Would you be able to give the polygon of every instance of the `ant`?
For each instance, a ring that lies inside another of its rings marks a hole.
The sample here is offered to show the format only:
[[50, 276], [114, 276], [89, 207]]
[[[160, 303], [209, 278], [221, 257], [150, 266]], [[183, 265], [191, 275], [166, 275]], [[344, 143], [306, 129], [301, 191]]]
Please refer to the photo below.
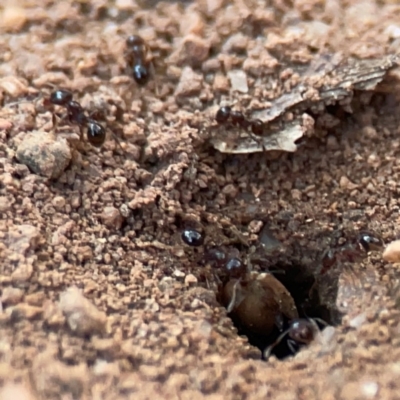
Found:
[[241, 260], [235, 257], [222, 256], [221, 251], [213, 249], [209, 255], [214, 261], [214, 265], [224, 265], [224, 270], [228, 277], [228, 281], [220, 287], [219, 295], [220, 301], [226, 308], [233, 321], [245, 331], [247, 335], [265, 337], [269, 342], [274, 339], [277, 332], [281, 332], [274, 342], [263, 351], [263, 359], [267, 361], [273, 349], [286, 337], [286, 344], [292, 354], [296, 354], [303, 346], [308, 345], [315, 339], [320, 329], [316, 322], [317, 321], [324, 327], [328, 326], [326, 322], [318, 318], [311, 319], [307, 318], [300, 318], [295, 302], [291, 294], [284, 285], [269, 272], [253, 274], [248, 272]]
[[286, 343], [290, 351], [294, 354], [298, 352], [300, 347], [310, 344], [316, 337], [320, 330], [317, 322], [321, 322], [321, 325], [326, 326], [326, 322], [320, 319], [316, 318], [313, 319], [309, 318], [301, 318], [297, 319], [294, 319], [290, 321], [288, 329], [283, 332], [273, 343], [264, 350], [263, 354], [263, 358], [267, 361], [272, 351], [287, 335], [287, 339]]
[[383, 247], [383, 241], [379, 238], [368, 232], [361, 232], [347, 244], [344, 245], [335, 249], [330, 248], [323, 253], [321, 263], [321, 268], [318, 275], [323, 275], [329, 271], [333, 266], [345, 263], [352, 263], [363, 260], [366, 255], [372, 251], [380, 251]]
[[148, 58], [148, 48], [143, 38], [137, 35], [130, 35], [126, 40], [126, 44], [127, 48], [126, 55], [127, 64], [132, 71], [133, 77], [136, 82], [140, 87], [146, 85], [150, 77], [150, 62]]
[[223, 106], [218, 109], [215, 116], [215, 119], [219, 125], [231, 124], [231, 125], [240, 127], [248, 132], [249, 136], [256, 142], [261, 145], [264, 152], [266, 151], [263, 141], [260, 137], [264, 132], [265, 125], [262, 121], [258, 119], [252, 120], [247, 119], [244, 114], [240, 111], [232, 110], [231, 106]]
[[[253, 273], [249, 272], [246, 264], [240, 258], [236, 249], [226, 250], [221, 247], [210, 247], [205, 250], [203, 258], [213, 269], [214, 275], [218, 282], [218, 300], [226, 309], [231, 318], [246, 331], [257, 335], [270, 336], [277, 327], [282, 333], [286, 321], [297, 319], [299, 315], [293, 298], [285, 286], [270, 273]], [[188, 245], [196, 247], [204, 242], [204, 236], [199, 231], [184, 229], [180, 238]], [[188, 240], [188, 233], [190, 233], [190, 240]]]
[[243, 113], [239, 111], [234, 110], [229, 106], [224, 106], [219, 108], [217, 112], [215, 117], [216, 121], [220, 124], [224, 124], [230, 121], [233, 125], [242, 127], [244, 129], [250, 128], [253, 134], [259, 136], [263, 133], [263, 122], [257, 119], [252, 121], [246, 119]]
[[54, 105], [61, 106], [66, 108], [69, 122], [76, 124], [81, 128], [86, 126], [86, 135], [87, 139], [92, 146], [99, 148], [104, 144], [106, 137], [106, 129], [91, 117], [87, 117], [83, 108], [78, 102], [73, 100], [73, 95], [69, 90], [59, 89], [51, 93], [48, 99], [45, 99], [45, 105]]

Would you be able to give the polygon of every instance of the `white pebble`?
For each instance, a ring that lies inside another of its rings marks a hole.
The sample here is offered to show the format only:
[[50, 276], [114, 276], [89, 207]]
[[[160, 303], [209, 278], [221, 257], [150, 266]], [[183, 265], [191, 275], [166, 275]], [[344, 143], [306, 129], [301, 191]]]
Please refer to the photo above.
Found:
[[231, 84], [232, 89], [238, 91], [242, 93], [247, 93], [248, 91], [247, 77], [246, 73], [242, 70], [232, 70], [228, 72], [228, 76]]
[[395, 263], [400, 262], [400, 240], [396, 240], [388, 244], [384, 251], [382, 256], [385, 261]]

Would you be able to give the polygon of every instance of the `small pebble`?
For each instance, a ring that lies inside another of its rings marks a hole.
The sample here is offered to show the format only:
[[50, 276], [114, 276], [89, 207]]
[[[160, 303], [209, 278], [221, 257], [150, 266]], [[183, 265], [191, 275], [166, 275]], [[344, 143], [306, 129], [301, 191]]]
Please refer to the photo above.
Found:
[[234, 90], [243, 93], [247, 93], [248, 91], [247, 77], [245, 72], [241, 70], [232, 70], [228, 72], [228, 76], [231, 84], [232, 90]]
[[26, 94], [28, 93], [28, 87], [25, 82], [15, 76], [9, 76], [0, 79], [0, 89], [3, 91], [8, 95], [13, 98], [21, 97]]
[[18, 285], [25, 284], [29, 283], [33, 273], [33, 267], [31, 263], [27, 262], [26, 263], [22, 262], [21, 262], [12, 273], [11, 276], [11, 281], [12, 281], [14, 285]]
[[201, 38], [193, 34], [189, 34], [183, 42], [183, 47], [186, 60], [193, 66], [199, 65], [208, 58], [210, 47], [208, 43]]
[[119, 230], [121, 227], [124, 219], [118, 209], [114, 207], [105, 207], [100, 217], [105, 225], [109, 228], [111, 229], [115, 229]]
[[189, 286], [190, 285], [196, 284], [198, 280], [197, 279], [193, 274], [188, 274], [187, 276], [186, 274], [185, 280], [185, 284]]
[[21, 30], [25, 24], [27, 20], [28, 14], [26, 9], [18, 6], [10, 4], [6, 6], [0, 14], [0, 28], [1, 28], [7, 31], [17, 32]]
[[78, 335], [82, 336], [102, 333], [105, 331], [106, 319], [106, 315], [102, 312], [98, 310], [96, 306], [83, 296], [82, 292], [77, 287], [72, 287], [64, 291], [60, 296], [60, 301], [59, 306], [64, 315], [71, 330]]
[[5, 196], [0, 196], [0, 213], [6, 212], [10, 210], [11, 208], [11, 204], [9, 199]]
[[180, 80], [175, 91], [175, 96], [180, 97], [188, 97], [197, 95], [200, 93], [202, 86], [202, 76], [196, 73], [189, 67], [183, 68]]
[[39, 230], [34, 226], [25, 224], [14, 226], [10, 229], [6, 238], [6, 242], [9, 250], [11, 250], [23, 255], [27, 255], [31, 251], [35, 250], [39, 243], [41, 239], [41, 235]]
[[13, 322], [15, 322], [26, 319], [27, 320], [33, 320], [38, 318], [42, 315], [43, 311], [42, 307], [31, 306], [27, 304], [23, 303], [22, 303], [15, 306], [10, 309], [11, 316], [10, 317]]
[[349, 326], [356, 329], [359, 328], [366, 322], [367, 318], [365, 313], [361, 313], [356, 316], [349, 321]]
[[374, 399], [377, 394], [379, 390], [379, 386], [376, 382], [370, 381], [368, 382], [364, 382], [361, 386], [361, 391], [367, 399]]
[[176, 269], [173, 273], [173, 277], [174, 276], [177, 278], [183, 278], [185, 275], [185, 273], [181, 271]]
[[14, 399], [23, 400], [35, 400], [36, 398], [26, 387], [19, 383], [9, 383], [4, 385], [0, 391], [0, 399], [3, 400], [16, 400]]
[[69, 164], [72, 157], [70, 148], [66, 140], [60, 138], [55, 141], [53, 134], [45, 132], [34, 132], [36, 133], [27, 134], [19, 146], [18, 145], [16, 156], [19, 161], [29, 167], [30, 170], [39, 175], [52, 179], [58, 179]]
[[60, 211], [63, 210], [66, 204], [66, 201], [64, 197], [60, 196], [55, 196], [52, 201], [52, 204], [56, 210]]
[[389, 262], [396, 263], [400, 262], [400, 240], [396, 240], [388, 244], [384, 251], [382, 256], [385, 261]]
[[0, 118], [0, 131], [3, 130], [7, 131], [11, 129], [13, 125], [11, 122], [3, 118]]
[[0, 300], [3, 305], [15, 305], [19, 303], [23, 297], [24, 293], [25, 292], [21, 289], [12, 287], [5, 287], [2, 291], [1, 299]]
[[234, 52], [243, 52], [246, 50], [248, 43], [248, 37], [247, 37], [240, 32], [237, 33], [229, 37], [223, 45], [222, 48], [222, 52], [227, 52], [225, 53]]

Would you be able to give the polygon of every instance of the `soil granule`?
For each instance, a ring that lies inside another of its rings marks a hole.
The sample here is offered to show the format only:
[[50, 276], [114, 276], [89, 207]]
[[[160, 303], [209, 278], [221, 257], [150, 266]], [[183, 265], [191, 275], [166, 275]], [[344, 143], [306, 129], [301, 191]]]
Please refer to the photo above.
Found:
[[[325, 249], [350, 240], [361, 230], [376, 232], [387, 244], [398, 237], [400, 149], [399, 70], [394, 66], [383, 73], [381, 85], [372, 91], [356, 91], [346, 99], [355, 105], [319, 103], [324, 122], [311, 113], [317, 124], [315, 131], [306, 134], [295, 153], [261, 152], [245, 154], [222, 154], [210, 144], [214, 113], [222, 103], [240, 106], [250, 114], [294, 89], [315, 60], [328, 54], [341, 65], [348, 60], [384, 60], [397, 53], [400, 43], [400, 6], [396, 1], [352, 0], [341, 2], [332, 0], [260, 1], [199, 0], [191, 2], [18, 0], [0, 5], [0, 286], [0, 399], [199, 399], [397, 399], [400, 388], [400, 290], [397, 268], [376, 253], [338, 273], [337, 294], [319, 293], [326, 308], [341, 314], [311, 345], [283, 361], [273, 357], [261, 362], [261, 352], [239, 334], [216, 296], [216, 278], [204, 264], [204, 246], [189, 247], [181, 241], [182, 228], [201, 227], [205, 234], [205, 246], [235, 246], [243, 261], [259, 250], [259, 238], [268, 231], [266, 246], [279, 247], [279, 254], [265, 252], [266, 265], [254, 265], [255, 269], [293, 265], [313, 272], [318, 269], [318, 257]], [[84, 108], [102, 114], [108, 137], [100, 150], [79, 139], [79, 127], [65, 123], [64, 109], [55, 107], [60, 120], [55, 130], [43, 100], [55, 88], [69, 89]], [[139, 33], [148, 44], [152, 78], [143, 88], [135, 83], [126, 64], [125, 39]], [[228, 140], [238, 140], [235, 129], [219, 128]], [[314, 82], [319, 88], [325, 81]]]

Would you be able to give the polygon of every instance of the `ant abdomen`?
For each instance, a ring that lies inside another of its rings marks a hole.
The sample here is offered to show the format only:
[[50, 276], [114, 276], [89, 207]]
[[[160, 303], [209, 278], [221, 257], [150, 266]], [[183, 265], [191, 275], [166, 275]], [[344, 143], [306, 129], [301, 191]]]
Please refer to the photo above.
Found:
[[87, 138], [90, 144], [95, 147], [100, 147], [104, 144], [106, 137], [106, 132], [103, 126], [96, 122], [97, 121], [89, 120], [89, 121], [87, 125]]
[[130, 35], [126, 40], [126, 58], [128, 66], [132, 70], [132, 74], [134, 79], [138, 85], [143, 86], [147, 83], [150, 77], [150, 63], [148, 59], [148, 49], [144, 39], [137, 35]]

